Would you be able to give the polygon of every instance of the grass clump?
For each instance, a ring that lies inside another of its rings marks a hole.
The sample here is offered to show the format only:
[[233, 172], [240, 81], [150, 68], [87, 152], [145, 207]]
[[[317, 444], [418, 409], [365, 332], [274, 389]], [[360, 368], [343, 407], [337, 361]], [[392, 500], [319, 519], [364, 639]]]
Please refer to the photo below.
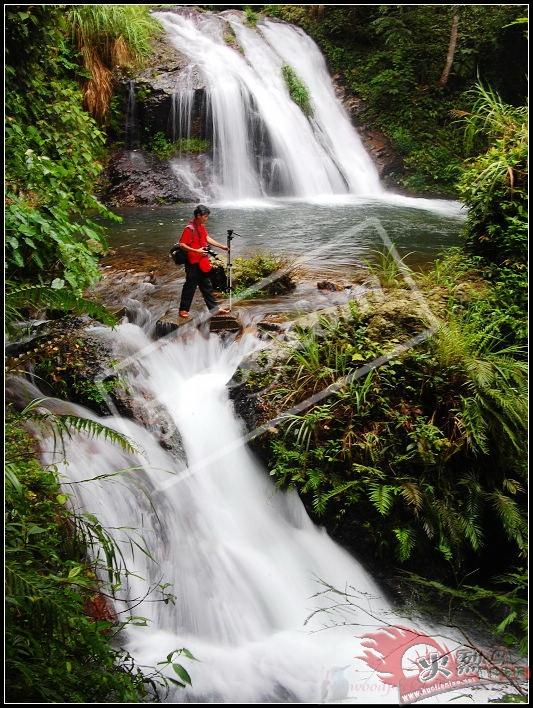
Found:
[[306, 116], [312, 116], [312, 110], [309, 91], [307, 87], [290, 65], [284, 65], [282, 68], [282, 74], [291, 98], [301, 109]]
[[168, 160], [179, 154], [197, 154], [207, 152], [211, 146], [209, 140], [198, 138], [181, 138], [173, 142], [168, 140], [162, 132], [158, 132], [153, 137], [149, 145], [149, 150], [157, 156], [161, 160]]
[[161, 32], [160, 24], [150, 15], [150, 6], [138, 5], [81, 5], [68, 7], [68, 21], [85, 69], [90, 77], [84, 87], [85, 104], [89, 112], [101, 122], [107, 115], [113, 93], [113, 71], [117, 66], [134, 68], [139, 66], [144, 58], [149, 54], [152, 38]]
[[230, 23], [226, 21], [223, 36], [224, 41], [227, 45], [243, 54], [244, 54], [244, 50], [239, 44], [234, 30]]
[[[239, 257], [233, 259], [232, 280], [232, 288], [235, 295], [242, 297], [259, 297], [263, 295], [279, 295], [294, 289], [295, 285], [293, 278], [294, 273], [287, 259], [267, 252], [260, 252], [249, 258]], [[253, 287], [257, 285], [257, 291]], [[266, 282], [262, 282], [265, 278]]]
[[244, 9], [245, 20], [248, 25], [253, 28], [256, 28], [258, 20], [259, 20], [259, 16], [250, 6], [246, 6]]

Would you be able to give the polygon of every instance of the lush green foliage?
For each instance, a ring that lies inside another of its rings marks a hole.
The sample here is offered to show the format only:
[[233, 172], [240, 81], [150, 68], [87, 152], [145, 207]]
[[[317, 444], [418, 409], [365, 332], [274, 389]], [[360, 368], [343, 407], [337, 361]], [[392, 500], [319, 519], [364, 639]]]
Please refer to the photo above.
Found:
[[288, 65], [284, 65], [282, 68], [282, 74], [288, 89], [291, 99], [299, 106], [306, 116], [312, 115], [312, 109], [310, 99], [309, 92], [305, 84], [298, 76], [292, 67]]
[[[527, 588], [528, 582], [526, 569], [522, 567], [506, 574], [492, 579], [490, 588], [473, 585], [466, 582], [456, 589], [437, 581], [431, 580], [412, 574], [408, 575], [410, 583], [423, 591], [424, 596], [427, 592], [430, 607], [434, 608], [437, 604], [445, 608], [448, 616], [444, 619], [455, 626], [465, 609], [474, 614], [479, 625], [490, 631], [508, 646], [518, 649], [523, 656], [527, 654], [528, 640]], [[487, 605], [491, 608], [496, 621], [487, 621]], [[524, 679], [524, 672], [517, 673], [513, 678]]]
[[140, 67], [142, 61], [150, 51], [152, 37], [161, 32], [161, 27], [151, 15], [149, 6], [139, 5], [74, 5], [69, 8], [68, 15], [72, 37], [75, 42], [88, 77], [84, 85], [84, 97], [86, 107], [93, 116], [103, 122], [107, 116], [114, 88], [113, 71], [118, 67], [133, 69]]
[[362, 379], [349, 377], [357, 367], [380, 356], [388, 344], [370, 339], [364, 317], [354, 307], [337, 321], [322, 318], [320, 334], [302, 329], [299, 347], [293, 351], [284, 366], [282, 380], [287, 386], [275, 387], [275, 402], [289, 407], [348, 375], [348, 380], [321, 405], [291, 419], [285, 439], [274, 443], [274, 474], [281, 484], [293, 484], [312, 497], [314, 510], [321, 516], [331, 507], [330, 523], [338, 524], [345, 514], [365, 520], [361, 530], [379, 553], [388, 554], [393, 546], [400, 561], [426, 558], [432, 553], [439, 554], [458, 570], [494, 535], [496, 523], [517, 557], [525, 551], [524, 490], [526, 378], [519, 351], [500, 342], [497, 322], [488, 323], [472, 309], [445, 324], [428, 343], [380, 366]]
[[189, 138], [181, 138], [173, 142], [169, 141], [163, 133], [159, 132], [153, 136], [149, 146], [150, 151], [157, 155], [160, 160], [167, 160], [180, 154], [194, 154], [206, 152], [210, 149], [210, 142], [205, 139], [191, 137]]
[[[525, 614], [524, 582], [504, 592], [494, 574], [510, 575], [523, 564], [527, 550], [527, 374], [524, 346], [526, 314], [520, 307], [520, 288], [502, 300], [509, 269], [497, 270], [480, 257], [468, 257], [458, 248], [436, 262], [434, 270], [412, 275], [442, 322], [429, 339], [400, 355], [391, 354], [391, 348], [428, 326], [422, 313], [379, 309], [379, 298], [363, 310], [354, 303], [333, 317], [321, 317], [316, 328], [300, 328], [298, 344], [289, 348], [287, 357], [249, 381], [254, 390], [262, 388], [272, 417], [326, 389], [329, 393], [305, 412], [289, 416], [281, 426], [282, 434], [268, 440], [265, 454], [271, 461], [271, 473], [280, 487], [296, 486], [309, 509], [338, 537], [360, 554], [422, 573], [444, 593], [457, 591], [447, 586], [463, 575], [471, 573], [470, 604], [458, 589], [456, 603], [498, 620], [492, 628], [512, 644], [523, 642]], [[371, 269], [385, 289], [385, 305], [398, 299], [398, 265], [392, 266], [390, 254], [382, 254]], [[387, 360], [360, 375], [356, 369], [385, 355]]]
[[111, 218], [116, 218], [93, 197], [94, 186], [101, 169], [100, 160], [103, 154], [104, 137], [88, 114], [81, 109], [82, 97], [76, 82], [77, 72], [73, 54], [65, 37], [66, 28], [63, 9], [46, 6], [32, 6], [23, 13], [9, 7], [6, 16], [6, 171], [6, 260], [8, 278], [17, 282], [48, 283], [57, 278], [65, 281], [69, 290], [79, 296], [87, 285], [98, 277], [97, 256], [106, 246], [103, 228], [88, 216], [95, 213]]
[[55, 279], [50, 286], [8, 283], [8, 289], [5, 298], [5, 323], [8, 334], [16, 334], [19, 329], [19, 325], [23, 318], [22, 310], [31, 311], [36, 314], [50, 308], [64, 312], [68, 311], [78, 315], [86, 314], [98, 320], [104, 324], [111, 325], [116, 324], [116, 318], [101, 305], [85, 298], [79, 297], [69, 289], [65, 288], [65, 283], [60, 279]]
[[[133, 702], [148, 696], [157, 701], [157, 691], [168, 687], [168, 681], [157, 671], [142, 673], [125, 651], [110, 646], [110, 639], [118, 634], [126, 623], [116, 619], [96, 578], [100, 571], [118, 588], [127, 572], [122, 565], [120, 550], [93, 515], [80, 516], [71, 510], [67, 495], [61, 491], [55, 467], [42, 467], [36, 457], [36, 443], [23, 428], [25, 420], [56, 429], [60, 435], [70, 435], [72, 430], [87, 430], [88, 420], [37, 414], [34, 405], [21, 414], [10, 416], [6, 429], [6, 516], [5, 529], [6, 551], [6, 639], [7, 699], [16, 702]], [[91, 434], [106, 432], [118, 443], [130, 447], [129, 442], [114, 431], [97, 427]]]
[[471, 112], [465, 116], [467, 145], [481, 144], [485, 151], [471, 162], [463, 173], [459, 186], [461, 197], [469, 208], [466, 234], [469, 248], [492, 262], [514, 269], [517, 276], [524, 273], [527, 261], [527, 242], [528, 226], [527, 203], [527, 161], [528, 157], [527, 108], [506, 105], [493, 90], [478, 85], [473, 92], [475, 102]]
[[146, 5], [76, 5], [69, 7], [68, 18], [71, 28], [72, 34], [79, 38], [81, 44], [87, 46], [96, 46], [102, 54], [111, 54], [112, 50], [111, 46], [117, 39], [122, 38], [125, 43], [129, 55], [133, 61], [138, 62], [148, 55], [150, 50], [152, 37], [160, 32], [160, 27], [156, 20], [150, 15], [150, 7]]
[[245, 20], [250, 27], [256, 28], [259, 17], [257, 13], [249, 6], [245, 6], [244, 11], [245, 16]]
[[291, 275], [292, 270], [287, 259], [267, 252], [259, 252], [248, 258], [240, 257], [232, 259], [232, 288], [235, 295], [244, 298], [257, 296], [281, 294], [295, 288]]
[[[454, 109], [470, 110], [471, 98], [466, 92], [480, 77], [492, 85], [514, 104], [523, 102], [527, 93], [526, 75], [527, 43], [522, 26], [512, 23], [524, 13], [521, 6], [511, 6], [381, 5], [336, 6], [266, 5], [263, 12], [302, 26], [313, 38], [325, 54], [332, 72], [339, 75], [349, 90], [364, 101], [358, 111], [357, 120], [383, 130], [404, 160], [406, 172], [396, 178], [402, 186], [417, 192], [454, 193], [464, 153], [460, 130], [448, 113]], [[449, 80], [444, 87], [438, 86], [447, 53], [453, 14], [459, 16], [459, 38]]]

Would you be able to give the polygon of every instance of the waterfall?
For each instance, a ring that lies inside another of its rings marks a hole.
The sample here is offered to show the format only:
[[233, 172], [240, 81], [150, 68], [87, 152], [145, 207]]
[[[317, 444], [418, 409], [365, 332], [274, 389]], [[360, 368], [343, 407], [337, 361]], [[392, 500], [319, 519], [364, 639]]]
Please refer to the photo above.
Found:
[[125, 133], [124, 142], [127, 149], [132, 150], [139, 147], [138, 123], [137, 116], [137, 109], [135, 93], [135, 84], [134, 80], [128, 80], [128, 90], [125, 117]]
[[[173, 699], [191, 701], [319, 700], [323, 679], [334, 666], [356, 665], [357, 641], [352, 635], [377, 621], [364, 611], [384, 612], [388, 607], [379, 588], [358, 562], [311, 522], [296, 492], [277, 491], [257, 460], [242, 443], [243, 428], [228, 397], [227, 384], [243, 357], [263, 345], [250, 334], [228, 345], [213, 334], [154, 345], [136, 325], [126, 323], [111, 331], [99, 327], [93, 332], [109, 339], [121, 360], [131, 361], [121, 372], [135, 397], [164, 407], [170, 424], [180, 431], [187, 461], [164, 450], [149, 431], [119, 415], [100, 419], [79, 405], [54, 403], [62, 410], [96, 419], [128, 436], [143, 453], [134, 457], [100, 438], [94, 440], [80, 434], [66, 441], [66, 464], [49, 452], [51, 445], [44, 445], [46, 463], [56, 463], [77, 508], [95, 514], [120, 542], [131, 574], [119, 597], [142, 598], [150, 584], [170, 583], [176, 606], [153, 601], [151, 595], [131, 612], [149, 619], [149, 627], [130, 627], [126, 632], [127, 648], [139, 663], [153, 666], [175, 648], [186, 647], [202, 662], [186, 664], [194, 687], [177, 693]], [[364, 594], [363, 609], [349, 620], [361, 623], [361, 627], [340, 627], [319, 631], [326, 619], [319, 616], [306, 625], [305, 620], [319, 606], [331, 604], [322, 597], [310, 597], [324, 588], [318, 578], [343, 589], [348, 583]], [[138, 529], [128, 534], [151, 555], [137, 551], [134, 557], [121, 529]], [[81, 480], [133, 468], [119, 475], [87, 482]]]
[[191, 136], [192, 114], [194, 98], [194, 85], [193, 85], [195, 66], [190, 64], [181, 72], [174, 92], [171, 98], [171, 112], [170, 117], [172, 142], [174, 142], [179, 138], [188, 138]]
[[[296, 492], [277, 490], [260, 464], [243, 443], [244, 430], [229, 399], [228, 385], [242, 360], [265, 345], [249, 334], [229, 342], [191, 330], [177, 338], [152, 342], [136, 324], [124, 323], [113, 330], [100, 326], [91, 328], [92, 336], [106, 338], [121, 366], [120, 373], [133, 398], [146, 411], [157, 412], [174, 441], [173, 452], [163, 448], [151, 430], [118, 415], [101, 418], [80, 406], [47, 398], [40, 402], [56, 413], [69, 413], [97, 420], [129, 437], [137, 449], [136, 453], [127, 452], [103, 439], [77, 434], [64, 440], [64, 450], [53, 453], [52, 440], [42, 440], [43, 463], [56, 465], [71, 504], [80, 512], [93, 513], [117, 542], [129, 572], [114, 607], [122, 616], [146, 617], [148, 626], [128, 626], [120, 637], [121, 644], [146, 671], [175, 650], [186, 647], [199, 661], [182, 658], [192, 679], [192, 687], [171, 690], [168, 702], [352, 702], [398, 704], [397, 687], [385, 684], [361, 658], [363, 633], [406, 621], [394, 616], [378, 585], [356, 560], [311, 522]], [[40, 398], [40, 393], [30, 382], [18, 380], [9, 384], [10, 396], [22, 403], [23, 397]], [[416, 626], [410, 619], [407, 624], [415, 630], [428, 632], [432, 643], [438, 639], [438, 628]], [[160, 602], [159, 585], [169, 583], [165, 590], [175, 595], [175, 604]], [[352, 606], [343, 606], [343, 592], [352, 595]], [[449, 690], [443, 702], [457, 698], [458, 691]], [[340, 590], [332, 596], [326, 586]]]
[[[211, 121], [205, 132], [212, 136], [214, 198], [225, 201], [280, 196], [315, 198], [346, 194], [377, 195], [382, 192], [376, 170], [340, 102], [336, 97], [324, 59], [315, 43], [298, 28], [284, 23], [262, 20], [255, 30], [244, 23], [240, 12], [228, 11], [220, 14], [161, 12], [154, 13], [165, 29], [172, 45], [187, 57], [205, 81], [207, 103], [206, 120]], [[282, 74], [282, 67], [287, 64], [291, 66], [308, 87], [313, 111], [309, 119], [291, 98]], [[190, 111], [190, 104], [177, 105], [176, 98], [172, 110], [172, 126], [182, 122], [181, 112]], [[242, 52], [225, 42], [230, 28]]]

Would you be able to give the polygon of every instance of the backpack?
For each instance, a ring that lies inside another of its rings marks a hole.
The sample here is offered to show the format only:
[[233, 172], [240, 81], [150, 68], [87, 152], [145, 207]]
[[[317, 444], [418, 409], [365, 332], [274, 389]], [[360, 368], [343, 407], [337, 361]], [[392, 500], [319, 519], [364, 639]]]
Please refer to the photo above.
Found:
[[172, 246], [169, 252], [169, 257], [171, 257], [176, 265], [184, 265], [188, 262], [187, 259], [187, 255], [185, 251], [178, 245], [180, 244], [176, 244]]

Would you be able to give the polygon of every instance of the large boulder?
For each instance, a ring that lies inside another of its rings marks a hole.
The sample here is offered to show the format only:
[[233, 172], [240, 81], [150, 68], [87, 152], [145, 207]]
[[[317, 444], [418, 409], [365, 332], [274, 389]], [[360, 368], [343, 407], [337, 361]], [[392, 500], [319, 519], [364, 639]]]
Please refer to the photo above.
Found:
[[189, 156], [187, 162], [188, 170], [193, 179], [181, 177], [179, 168], [173, 160], [161, 160], [151, 153], [140, 150], [119, 150], [110, 156], [106, 172], [105, 200], [112, 206], [129, 206], [170, 204], [178, 202], [194, 202], [197, 198], [197, 192], [191, 188], [191, 184], [202, 184], [208, 179], [207, 174], [210, 162], [209, 157], [204, 154]]

